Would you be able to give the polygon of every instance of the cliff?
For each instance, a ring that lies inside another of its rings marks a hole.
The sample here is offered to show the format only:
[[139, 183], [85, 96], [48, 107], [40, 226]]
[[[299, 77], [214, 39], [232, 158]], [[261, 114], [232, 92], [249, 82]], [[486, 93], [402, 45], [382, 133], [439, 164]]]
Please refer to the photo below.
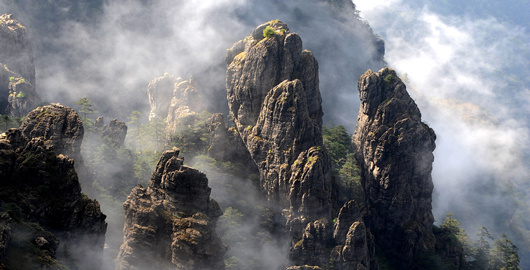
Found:
[[[361, 218], [341, 218], [340, 232], [334, 239], [331, 212], [331, 162], [323, 145], [322, 132], [322, 113], [317, 61], [310, 51], [302, 49], [302, 39], [295, 33], [291, 33], [287, 25], [277, 19], [258, 26], [247, 38], [234, 44], [228, 51], [225, 60], [228, 65], [227, 72], [227, 94], [230, 112], [238, 132], [260, 172], [260, 185], [267, 197], [277, 223], [282, 226], [290, 237], [290, 252], [288, 265], [293, 265], [294, 269], [319, 269], [336, 260], [335, 269], [347, 269], [361, 265], [370, 269], [371, 254], [368, 249], [373, 246]], [[352, 245], [363, 258], [359, 259], [351, 254]], [[357, 247], [351, 242], [361, 238], [364, 242]], [[356, 221], [357, 225], [348, 232]]]
[[432, 227], [434, 220], [431, 210], [433, 185], [431, 177], [432, 163], [436, 137], [434, 131], [421, 121], [421, 112], [407, 92], [405, 86], [393, 70], [385, 68], [376, 73], [369, 70], [359, 79], [358, 88], [361, 101], [357, 126], [352, 139], [357, 159], [360, 164], [362, 183], [365, 194], [365, 203], [368, 210], [368, 216], [365, 220], [370, 228], [380, 249], [397, 269], [409, 269], [417, 258], [427, 252], [433, 252], [435, 243]]
[[21, 117], [37, 106], [41, 101], [39, 96], [35, 90], [35, 68], [31, 43], [28, 35], [24, 27], [10, 14], [5, 14], [0, 17], [0, 113]]
[[211, 270], [224, 269], [223, 255], [226, 251], [226, 246], [222, 244], [215, 231], [216, 220], [223, 214], [217, 202], [210, 198], [210, 190], [206, 176], [197, 170], [183, 165], [183, 159], [179, 158], [179, 150], [173, 149], [164, 152], [150, 180], [148, 188], [137, 186], [131, 192], [123, 206], [125, 213], [124, 238], [117, 261], [117, 269], [182, 269]]
[[[59, 105], [53, 105], [37, 108], [29, 114], [37, 117], [28, 117], [19, 129], [11, 129], [0, 136], [0, 169], [1, 173], [0, 202], [2, 213], [4, 235], [11, 236], [12, 241], [6, 241], [4, 245], [6, 265], [21, 264], [31, 268], [46, 265], [57, 265], [56, 256], [58, 249], [69, 251], [60, 254], [70, 253], [69, 258], [61, 257], [60, 263], [70, 262], [69, 267], [98, 268], [102, 255], [106, 229], [105, 216], [100, 210], [99, 203], [82, 194], [73, 159], [58, 151], [69, 153], [70, 147], [82, 139], [82, 128], [79, 136], [78, 116], [73, 110]], [[23, 256], [29, 258], [27, 262], [17, 262], [13, 256]], [[56, 123], [61, 123], [60, 128]]]
[[125, 123], [117, 120], [118, 119], [112, 119], [107, 126], [105, 125], [103, 117], [97, 117], [94, 127], [96, 132], [102, 139], [106, 139], [113, 147], [119, 148], [124, 146], [125, 139], [127, 134], [127, 127]]

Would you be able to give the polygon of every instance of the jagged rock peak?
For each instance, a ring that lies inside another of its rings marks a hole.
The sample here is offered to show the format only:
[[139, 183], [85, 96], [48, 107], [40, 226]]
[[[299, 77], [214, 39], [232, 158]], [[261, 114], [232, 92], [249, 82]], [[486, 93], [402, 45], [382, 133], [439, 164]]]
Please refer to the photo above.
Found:
[[128, 128], [125, 122], [119, 121], [116, 119], [111, 120], [108, 125], [104, 125], [104, 118], [99, 116], [96, 120], [94, 127], [95, 127], [97, 133], [103, 138], [107, 138], [111, 142], [114, 147], [119, 147], [123, 146], [127, 133]]
[[203, 102], [201, 102], [199, 93], [196, 86], [195, 81], [191, 78], [187, 80], [166, 73], [162, 76], [154, 79], [149, 83], [147, 91], [151, 109], [149, 119], [157, 118], [164, 119], [167, 117], [171, 117], [176, 118], [175, 111], [176, 110], [183, 106], [188, 106], [192, 111], [199, 112], [203, 110]]
[[131, 192], [123, 206], [125, 213], [124, 240], [118, 256], [116, 269], [170, 269], [205, 270], [224, 269], [223, 255], [227, 251], [215, 231], [216, 222], [222, 212], [217, 202], [209, 197], [211, 191], [208, 185], [208, 180], [202, 172], [183, 165], [183, 159], [179, 158], [179, 149], [173, 149], [163, 153], [152, 176], [148, 187], [137, 186]]
[[[12, 129], [0, 135], [0, 195], [0, 208], [9, 207], [7, 212], [14, 220], [7, 220], [7, 227], [18, 228], [13, 230], [17, 237], [28, 237], [23, 235], [30, 233], [35, 238], [23, 240], [31, 242], [25, 244], [36, 245], [27, 252], [34, 252], [27, 255], [36, 257], [36, 266], [31, 262], [21, 262], [22, 268], [33, 269], [56, 264], [55, 255], [60, 241], [64, 248], [69, 250], [80, 268], [91, 269], [100, 269], [107, 225], [105, 221], [106, 216], [101, 212], [99, 203], [82, 194], [73, 160], [62, 154], [53, 151], [58, 143], [51, 138], [61, 138], [63, 130], [56, 128], [48, 128], [44, 131], [25, 133], [31, 121], [47, 121], [47, 123], [55, 123], [63, 121], [40, 118], [27, 118], [24, 126], [18, 129]], [[20, 228], [27, 227], [30, 222], [40, 225], [27, 232]], [[36, 255], [34, 250], [44, 250], [46, 254]], [[63, 118], [59, 113], [49, 117]]]
[[32, 109], [42, 102], [35, 89], [35, 68], [31, 43], [24, 27], [9, 14], [5, 14], [0, 17], [0, 57], [0, 113], [15, 116], [21, 117], [25, 115]]
[[84, 129], [83, 124], [77, 112], [70, 108], [57, 103], [40, 107], [31, 111], [27, 116], [20, 128], [23, 134], [28, 138], [32, 138], [41, 137], [47, 147], [51, 148], [58, 154], [62, 154], [67, 155], [77, 161], [82, 159], [80, 152], [84, 134]]
[[295, 33], [291, 33], [287, 25], [277, 19], [258, 26], [247, 38], [234, 44], [228, 51], [225, 59], [228, 65], [227, 72], [227, 94], [230, 112], [238, 132], [246, 146], [260, 173], [261, 188], [266, 193], [270, 206], [285, 223], [286, 229], [291, 234], [291, 259], [295, 265], [314, 264], [322, 265], [329, 254], [324, 255], [328, 241], [331, 237], [330, 186], [330, 161], [322, 141], [322, 117], [321, 98], [318, 83], [318, 63], [310, 51], [302, 49], [302, 39]]
[[434, 131], [421, 121], [421, 114], [413, 99], [409, 95], [404, 84], [393, 70], [385, 68], [376, 73], [370, 70], [360, 77], [358, 87], [361, 103], [358, 118], [358, 123], [352, 139], [358, 161], [360, 165], [362, 183], [365, 194], [365, 203], [370, 215], [366, 220], [375, 238], [376, 242], [389, 260], [398, 269], [408, 269], [415, 258], [425, 252], [434, 251], [432, 203], [433, 185], [431, 175], [435, 137]]

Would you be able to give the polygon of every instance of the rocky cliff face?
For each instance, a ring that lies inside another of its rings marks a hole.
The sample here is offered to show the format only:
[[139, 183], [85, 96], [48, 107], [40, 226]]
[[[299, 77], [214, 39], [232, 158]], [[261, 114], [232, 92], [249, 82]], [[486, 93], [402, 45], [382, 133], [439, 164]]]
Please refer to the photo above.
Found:
[[28, 35], [24, 27], [9, 14], [5, 14], [0, 17], [0, 113], [9, 115], [22, 117], [41, 102], [40, 98], [35, 89], [35, 69], [32, 48]]
[[123, 206], [125, 213], [124, 241], [117, 259], [117, 269], [187, 269], [205, 270], [224, 269], [223, 256], [227, 248], [221, 242], [215, 231], [216, 219], [223, 214], [219, 206], [210, 196], [210, 189], [208, 185], [208, 180], [204, 174], [192, 168], [183, 165], [183, 159], [178, 157], [179, 151], [175, 149], [163, 153], [153, 174], [147, 188], [140, 186], [134, 188]]
[[356, 157], [361, 166], [362, 183], [365, 193], [365, 202], [369, 215], [366, 220], [375, 238], [376, 242], [387, 257], [398, 269], [409, 269], [415, 258], [424, 252], [434, 250], [434, 236], [432, 231], [433, 219], [431, 208], [433, 184], [431, 174], [436, 135], [431, 128], [421, 122], [421, 114], [415, 103], [408, 94], [404, 85], [393, 70], [386, 68], [376, 73], [369, 70], [359, 79], [358, 88], [361, 101], [357, 125], [353, 138]]
[[280, 21], [272, 21], [258, 27], [246, 40], [236, 43], [227, 53], [226, 61], [228, 65], [227, 76], [227, 87], [230, 112], [238, 130], [261, 174], [261, 185], [266, 192], [270, 201], [279, 202], [280, 206], [288, 211], [286, 216], [287, 220], [313, 218], [330, 215], [329, 199], [330, 161], [322, 147], [321, 125], [322, 119], [321, 99], [318, 84], [318, 63], [310, 51], [303, 51], [301, 38], [297, 34], [291, 33], [286, 25]]
[[[290, 32], [288, 26], [277, 20], [258, 26], [248, 38], [235, 44], [229, 49], [225, 60], [228, 65], [227, 74], [227, 92], [230, 112], [234, 120], [237, 130], [259, 170], [261, 187], [266, 194], [271, 208], [275, 211], [277, 220], [283, 225], [291, 238], [290, 256], [288, 265], [294, 265], [294, 269], [318, 269], [336, 260], [335, 269], [350, 269], [361, 265], [369, 270], [372, 258], [373, 242], [361, 218], [341, 218], [341, 232], [334, 237], [330, 201], [331, 191], [330, 174], [331, 164], [322, 141], [322, 114], [318, 72], [318, 63], [310, 51], [302, 50], [302, 41], [298, 35]], [[356, 250], [352, 256], [352, 247]], [[355, 227], [348, 231], [355, 222]]]
[[104, 123], [104, 118], [99, 116], [96, 120], [94, 127], [96, 131], [101, 138], [105, 138], [109, 140], [112, 146], [118, 148], [124, 146], [124, 142], [127, 134], [127, 127], [125, 123], [117, 120], [118, 119], [112, 119], [107, 126]]
[[[54, 150], [66, 152], [70, 151], [76, 140], [82, 140], [82, 128], [80, 136], [77, 126], [77, 114], [71, 109], [58, 105], [36, 108], [19, 129], [12, 129], [0, 136], [0, 169], [1, 173], [0, 204], [9, 217], [6, 222], [11, 229], [18, 233], [16, 243], [28, 243], [24, 245], [34, 245], [37, 250], [46, 250], [47, 258], [36, 262], [35, 265], [44, 265], [55, 261], [55, 254], [60, 242], [64, 249], [68, 249], [80, 268], [98, 268], [101, 261], [106, 229], [105, 215], [101, 213], [98, 202], [81, 193], [81, 189], [74, 166], [74, 160]], [[25, 231], [28, 223], [39, 224], [29, 231], [31, 239], [27, 238]], [[19, 244], [14, 244], [13, 249], [20, 250]], [[10, 247], [9, 241], [5, 248], [9, 251]], [[24, 248], [21, 252], [27, 252]]]
[[81, 146], [84, 135], [84, 129], [83, 124], [78, 114], [71, 108], [58, 104], [52, 104], [36, 108], [27, 115], [25, 120], [19, 128], [26, 138], [34, 138], [38, 137], [42, 139], [46, 146], [54, 151], [58, 154], [66, 155], [78, 162], [81, 160]]

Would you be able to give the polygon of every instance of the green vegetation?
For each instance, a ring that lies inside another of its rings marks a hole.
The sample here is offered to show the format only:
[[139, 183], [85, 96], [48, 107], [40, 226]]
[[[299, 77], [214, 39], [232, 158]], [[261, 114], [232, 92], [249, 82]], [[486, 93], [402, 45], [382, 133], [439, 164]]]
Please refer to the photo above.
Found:
[[88, 129], [92, 128], [94, 126], [94, 122], [93, 120], [89, 118], [89, 115], [95, 114], [97, 112], [92, 108], [93, 106], [92, 102], [89, 98], [84, 97], [79, 100], [79, 101], [74, 104], [79, 106], [78, 110], [81, 114], [82, 112], [81, 118], [83, 122], [85, 128]]
[[266, 38], [272, 37], [276, 35], [277, 33], [271, 26], [267, 26], [263, 31], [263, 37]]
[[389, 84], [393, 83], [394, 77], [390, 74], [388, 74], [384, 79], [385, 83]]
[[13, 76], [11, 76], [10, 78], [9, 76], [9, 81], [12, 82], [13, 82], [17, 79]]
[[[461, 261], [463, 265], [461, 269], [506, 270], [520, 270], [519, 265], [520, 259], [518, 253], [518, 248], [507, 238], [506, 234], [501, 234], [493, 243], [493, 248], [490, 243], [494, 238], [485, 226], [481, 226], [476, 234], [476, 241], [471, 241], [465, 231], [461, 227], [459, 222], [454, 217], [452, 213], [448, 213], [440, 228], [434, 227], [434, 232], [438, 240], [442, 239], [455, 249], [459, 247], [463, 249], [463, 257]], [[451, 268], [442, 268], [446, 270]]]
[[360, 180], [360, 170], [355, 159], [351, 142], [351, 137], [344, 126], [341, 125], [329, 128], [323, 127], [323, 141], [332, 162], [332, 168], [333, 178], [336, 183], [338, 200], [336, 207], [340, 207], [346, 202], [353, 199], [361, 206], [364, 202], [364, 195]]
[[25, 97], [27, 95], [25, 93], [21, 91], [22, 92], [20, 92], [15, 96], [20, 99]]
[[0, 115], [0, 133], [6, 131], [11, 128], [18, 128], [22, 123], [25, 118], [26, 117], [20, 118], [22, 117], [12, 117], [8, 115]]

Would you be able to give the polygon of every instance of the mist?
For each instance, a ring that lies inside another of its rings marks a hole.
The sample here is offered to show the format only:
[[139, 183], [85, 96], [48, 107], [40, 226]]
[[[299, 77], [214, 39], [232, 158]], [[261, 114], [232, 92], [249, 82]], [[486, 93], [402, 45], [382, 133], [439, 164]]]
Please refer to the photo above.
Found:
[[382, 35], [386, 43], [386, 60], [404, 79], [408, 89], [422, 111], [424, 121], [434, 129], [437, 135], [435, 157], [432, 174], [435, 187], [433, 210], [437, 223], [441, 223], [447, 213], [452, 212], [472, 237], [481, 224], [491, 229], [495, 237], [502, 233], [508, 233], [520, 248], [521, 266], [528, 265], [527, 251], [529, 239], [523, 232], [529, 229], [527, 219], [529, 187], [529, 112], [530, 104], [528, 72], [530, 68], [528, 61], [530, 34], [524, 26], [501, 20], [480, 12], [459, 13], [456, 5], [453, 13], [443, 15], [433, 11], [429, 4], [410, 4], [400, 0], [386, 1], [362, 1], [355, 1], [362, 17], [367, 19], [376, 32]]
[[[269, 1], [245, 0], [167, 1], [116, 0], [103, 2], [100, 10], [85, 18], [55, 19], [54, 15], [46, 15], [53, 27], [37, 27], [40, 22], [33, 17], [41, 12], [28, 1], [24, 8], [18, 8], [10, 1], [0, 1], [0, 10], [12, 14], [27, 28], [33, 38], [37, 76], [36, 89], [44, 100], [61, 103], [76, 108], [74, 103], [85, 96], [91, 99], [98, 116], [125, 121], [132, 111], [140, 111], [147, 117], [149, 110], [146, 88], [151, 79], [167, 73], [184, 78], [194, 77], [208, 111], [227, 113], [224, 58], [227, 48], [251, 33], [256, 26], [272, 19], [280, 19], [301, 36], [305, 48], [313, 51], [319, 63], [325, 125], [345, 125], [350, 132], [354, 130], [360, 101], [356, 89], [358, 77], [368, 69], [378, 70], [387, 64], [401, 75], [423, 114], [423, 118], [437, 133], [433, 180], [435, 184], [434, 214], [439, 224], [449, 211], [471, 232], [484, 223], [497, 234], [517, 226], [514, 216], [523, 221], [528, 204], [530, 94], [528, 76], [530, 70], [528, 47], [530, 36], [526, 28], [491, 17], [473, 17], [468, 14], [442, 15], [432, 11], [428, 6], [410, 5], [399, 0], [381, 1], [354, 1], [361, 15], [350, 9], [330, 15], [333, 9], [322, 1]], [[221, 202], [224, 211], [235, 192], [225, 187], [227, 175], [217, 179], [208, 174], [212, 189], [212, 197]], [[285, 254], [285, 243], [271, 243], [260, 247], [247, 247], [254, 253], [269, 254], [273, 259]], [[244, 179], [232, 178], [247, 196], [238, 200], [247, 203], [258, 197], [256, 187], [248, 184]], [[102, 201], [102, 207], [113, 223], [119, 224], [123, 215], [120, 205], [105, 205]], [[259, 227], [260, 217], [253, 216], [246, 220], [244, 231], [253, 232]], [[367, 22], [386, 42], [385, 60], [380, 59], [382, 41], [375, 38]], [[208, 172], [213, 168], [198, 163], [198, 167]], [[507, 191], [520, 192], [516, 201]], [[112, 164], [109, 169], [119, 166]]]

